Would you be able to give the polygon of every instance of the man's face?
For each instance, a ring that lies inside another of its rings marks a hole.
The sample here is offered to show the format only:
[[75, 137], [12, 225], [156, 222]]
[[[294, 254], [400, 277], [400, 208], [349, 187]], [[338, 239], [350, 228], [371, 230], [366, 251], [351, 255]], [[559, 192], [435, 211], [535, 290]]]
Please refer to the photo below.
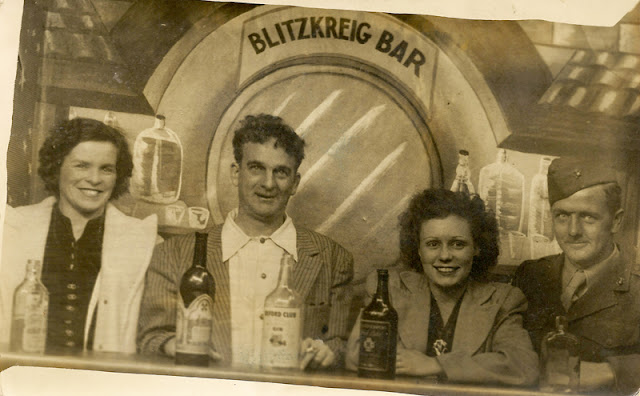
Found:
[[117, 149], [111, 142], [95, 141], [86, 141], [75, 146], [64, 159], [60, 168], [59, 181], [59, 207], [62, 213], [68, 217], [80, 216], [90, 219], [101, 215], [115, 187], [117, 176], [116, 171]]
[[606, 204], [606, 196], [603, 185], [597, 185], [579, 191], [564, 199], [555, 202], [551, 208], [553, 219], [553, 230], [560, 247], [571, 262], [583, 268], [587, 268], [606, 259], [613, 249], [613, 236], [619, 230], [623, 213], [621, 208], [615, 213], [611, 213]]
[[286, 153], [282, 147], [274, 148], [275, 140], [271, 139], [263, 144], [257, 143], [247, 143], [243, 145], [243, 152], [241, 164], [232, 164], [231, 174], [233, 184], [238, 187], [239, 201], [239, 215], [248, 216], [263, 223], [269, 223], [283, 219], [289, 198], [294, 195], [300, 180], [300, 176], [296, 171], [296, 162], [294, 157]]

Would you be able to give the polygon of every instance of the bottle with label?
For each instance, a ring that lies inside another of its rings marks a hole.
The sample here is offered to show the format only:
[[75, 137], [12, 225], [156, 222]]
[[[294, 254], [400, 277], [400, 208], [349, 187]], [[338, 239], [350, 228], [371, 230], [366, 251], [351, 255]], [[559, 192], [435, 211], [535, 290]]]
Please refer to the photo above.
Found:
[[556, 329], [545, 336], [542, 341], [540, 358], [541, 362], [540, 388], [542, 391], [557, 392], [577, 392], [579, 387], [580, 373], [579, 341], [577, 337], [567, 331], [567, 318], [559, 315], [556, 319]]
[[377, 290], [370, 304], [362, 311], [360, 322], [360, 344], [358, 368], [358, 376], [370, 378], [395, 379], [398, 314], [391, 304], [388, 291], [388, 283], [389, 275], [386, 269], [377, 269], [378, 279]]
[[15, 351], [33, 353], [44, 353], [46, 344], [49, 297], [49, 293], [40, 280], [41, 264], [40, 260], [28, 260], [26, 270], [25, 279], [16, 289], [14, 293], [10, 339], [11, 350]]
[[303, 315], [302, 308], [302, 299], [298, 293], [289, 287], [294, 260], [292, 256], [285, 252], [282, 257], [278, 283], [275, 289], [266, 297], [264, 305], [264, 318], [261, 347], [261, 366], [269, 368], [298, 368], [302, 334]]
[[213, 307], [215, 291], [214, 277], [206, 270], [207, 242], [207, 233], [196, 233], [194, 253], [192, 266], [186, 271], [181, 280], [178, 295], [176, 338], [176, 351], [175, 360], [176, 364], [183, 364], [207, 366], [209, 361], [210, 340], [213, 322]]
[[453, 182], [451, 187], [451, 191], [458, 192], [462, 192], [468, 194], [474, 194], [475, 190], [470, 178], [472, 174], [468, 165], [469, 161], [469, 152], [466, 150], [460, 150], [458, 156], [458, 165], [456, 168], [456, 176]]
[[131, 180], [131, 192], [134, 197], [148, 202], [162, 204], [170, 204], [178, 200], [181, 188], [183, 159], [183, 149], [180, 141], [176, 133], [165, 126], [165, 117], [157, 114], [154, 127], [144, 130], [138, 135], [134, 144], [133, 153], [134, 168]]

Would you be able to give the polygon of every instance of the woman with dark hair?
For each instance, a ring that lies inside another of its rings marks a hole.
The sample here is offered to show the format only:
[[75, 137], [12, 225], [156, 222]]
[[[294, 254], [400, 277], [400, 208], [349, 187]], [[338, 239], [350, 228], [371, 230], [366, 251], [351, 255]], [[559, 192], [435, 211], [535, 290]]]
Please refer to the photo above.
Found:
[[[428, 189], [414, 196], [407, 210], [400, 216], [400, 248], [403, 261], [411, 270], [402, 272], [390, 271], [389, 290], [392, 303], [399, 315], [396, 373], [417, 376], [439, 376], [453, 382], [529, 385], [535, 383], [538, 375], [538, 358], [532, 347], [528, 334], [522, 327], [522, 314], [528, 305], [521, 291], [507, 284], [487, 282], [486, 276], [490, 267], [496, 264], [499, 252], [497, 223], [492, 214], [485, 212], [483, 201], [478, 197], [442, 189]], [[360, 344], [359, 335], [359, 320], [351, 334], [348, 345], [347, 366], [353, 369], [357, 367]], [[371, 277], [367, 281], [367, 292], [371, 297], [375, 291], [376, 279]]]
[[127, 142], [119, 131], [96, 120], [76, 118], [61, 123], [51, 131], [40, 150], [38, 172], [51, 196], [37, 204], [16, 208], [7, 207], [0, 277], [0, 342], [9, 342], [13, 292], [24, 277], [27, 259], [37, 259], [42, 263], [42, 281], [49, 291], [50, 297], [46, 346], [48, 351], [78, 352], [88, 349], [134, 353], [137, 321], [145, 274], [156, 241], [157, 223], [155, 216], [140, 220], [124, 214], [109, 202], [127, 191], [133, 165]]

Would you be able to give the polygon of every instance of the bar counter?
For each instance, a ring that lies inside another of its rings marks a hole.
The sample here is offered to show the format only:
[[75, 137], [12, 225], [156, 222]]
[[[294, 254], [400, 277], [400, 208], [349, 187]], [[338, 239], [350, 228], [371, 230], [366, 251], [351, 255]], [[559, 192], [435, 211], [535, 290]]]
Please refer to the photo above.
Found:
[[244, 369], [218, 365], [211, 363], [209, 367], [200, 367], [175, 365], [170, 358], [109, 353], [87, 352], [81, 355], [37, 355], [11, 352], [5, 347], [0, 347], [0, 371], [15, 365], [93, 370], [113, 372], [149, 374], [239, 380], [316, 386], [335, 388], [388, 391], [412, 394], [431, 395], [531, 395], [540, 396], [553, 394], [526, 388], [464, 385], [438, 382], [437, 378], [420, 378], [400, 376], [393, 380], [382, 380], [358, 378], [356, 374], [348, 371], [330, 372], [317, 371], [313, 372], [294, 370], [274, 370]]

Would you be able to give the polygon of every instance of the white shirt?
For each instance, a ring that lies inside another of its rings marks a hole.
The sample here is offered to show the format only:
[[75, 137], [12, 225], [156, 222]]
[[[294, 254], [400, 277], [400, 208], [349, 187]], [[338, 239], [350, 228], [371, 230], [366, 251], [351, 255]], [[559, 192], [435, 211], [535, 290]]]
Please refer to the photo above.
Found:
[[266, 296], [272, 292], [277, 285], [281, 258], [284, 252], [291, 254], [297, 262], [296, 230], [290, 217], [286, 216], [284, 223], [270, 236], [249, 237], [244, 232], [235, 222], [238, 210], [236, 209], [229, 213], [222, 229], [222, 259], [229, 262], [230, 289], [232, 365], [241, 365], [258, 366], [260, 362], [261, 343], [262, 335], [264, 303]]

